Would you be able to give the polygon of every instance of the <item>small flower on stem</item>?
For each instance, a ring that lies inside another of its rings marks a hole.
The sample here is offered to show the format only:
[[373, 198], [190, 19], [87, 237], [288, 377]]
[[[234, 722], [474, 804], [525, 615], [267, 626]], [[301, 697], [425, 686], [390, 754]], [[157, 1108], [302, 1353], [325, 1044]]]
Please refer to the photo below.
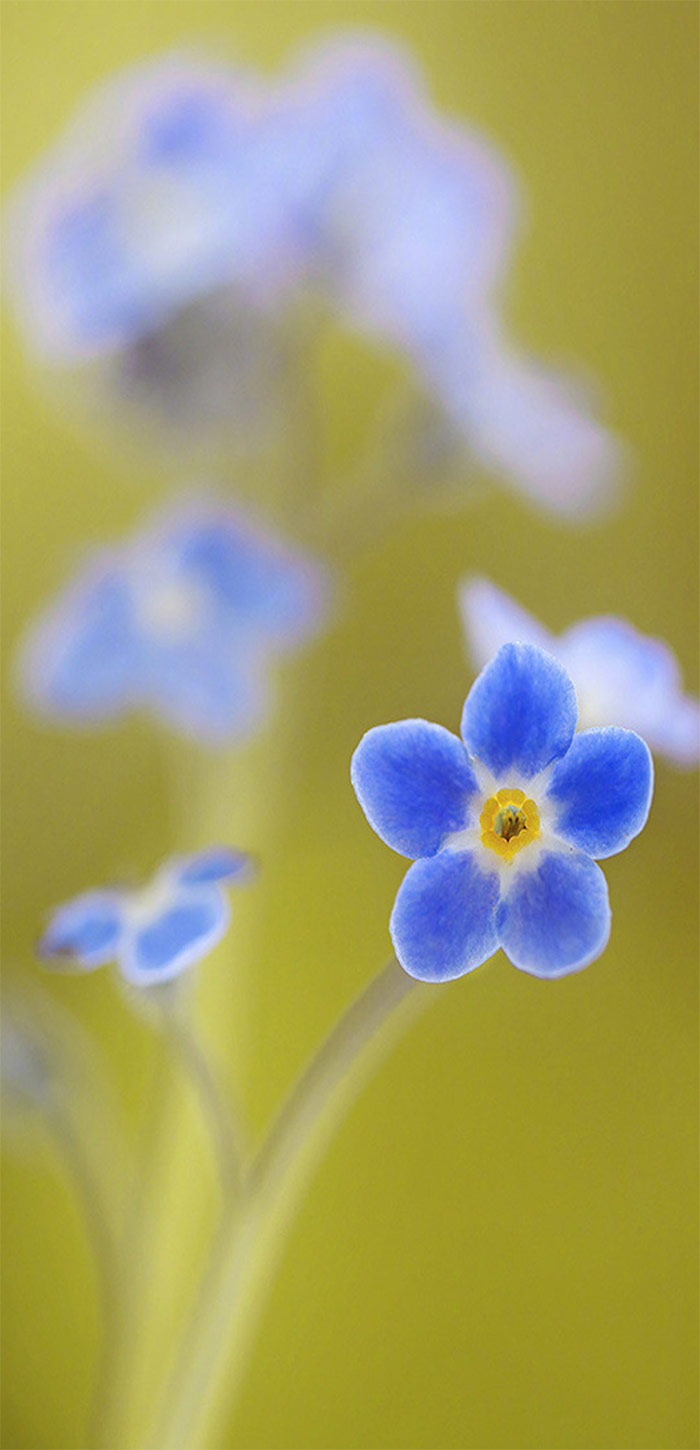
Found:
[[230, 922], [230, 908], [223, 885], [247, 883], [252, 875], [251, 857], [228, 847], [215, 847], [186, 856], [169, 858], [146, 885], [137, 889], [107, 888], [89, 891], [56, 908], [37, 947], [37, 954], [49, 965], [62, 965], [88, 972], [115, 959], [124, 978], [134, 986], [146, 987], [172, 980], [207, 954], [223, 937]]
[[212, 503], [174, 508], [122, 547], [102, 552], [38, 620], [23, 643], [20, 660], [23, 693], [40, 713], [68, 722], [90, 724], [132, 710], [148, 710], [177, 731], [214, 747], [252, 734], [270, 710], [268, 671], [275, 654], [294, 649], [317, 629], [326, 599], [322, 570], [307, 557], [250, 525], [236, 510]]

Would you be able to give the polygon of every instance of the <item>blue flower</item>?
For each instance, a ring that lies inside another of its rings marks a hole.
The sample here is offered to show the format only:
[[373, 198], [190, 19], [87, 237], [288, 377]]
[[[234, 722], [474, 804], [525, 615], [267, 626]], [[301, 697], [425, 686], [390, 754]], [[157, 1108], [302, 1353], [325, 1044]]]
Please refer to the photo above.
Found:
[[12, 293], [30, 345], [60, 363], [103, 357], [107, 387], [154, 414], [225, 432], [233, 411], [238, 436], [259, 445], [287, 371], [300, 301], [318, 295], [360, 332], [403, 350], [462, 446], [545, 506], [574, 515], [606, 500], [621, 459], [619, 443], [563, 380], [518, 355], [501, 336], [501, 291], [517, 221], [517, 184], [507, 160], [478, 132], [437, 115], [410, 55], [369, 32], [365, 37], [339, 36], [308, 49], [288, 75], [266, 84], [228, 67], [183, 54], [139, 64], [102, 86], [83, 104], [70, 128], [21, 188], [10, 212]]
[[500, 946], [517, 968], [542, 978], [554, 978], [581, 969], [601, 955], [609, 936], [611, 918], [606, 880], [596, 861], [622, 851], [645, 824], [652, 796], [653, 768], [648, 746], [633, 732], [615, 728], [584, 731], [576, 735], [577, 705], [572, 682], [558, 661], [534, 645], [506, 644], [480, 674], [467, 698], [462, 717], [461, 740], [439, 725], [416, 719], [375, 727], [365, 735], [353, 755], [351, 775], [357, 797], [371, 825], [386, 844], [414, 861], [398, 892], [389, 927], [397, 957], [408, 974], [431, 983], [456, 978], [482, 965]]
[[98, 87], [83, 103], [67, 131], [18, 191], [11, 214], [11, 260], [16, 279], [15, 298], [30, 343], [60, 363], [122, 349], [161, 328], [180, 308], [219, 287], [234, 284], [263, 310], [296, 286], [299, 264], [293, 219], [287, 201], [266, 178], [267, 150], [264, 144], [267, 105], [260, 87], [234, 69], [182, 54], [135, 66]]
[[320, 278], [332, 302], [357, 329], [389, 339], [413, 353], [463, 320], [469, 308], [502, 272], [514, 220], [514, 185], [509, 166], [486, 141], [463, 126], [448, 126], [436, 118], [410, 54], [378, 38], [340, 37], [307, 53], [298, 84], [292, 93], [294, 156], [290, 172], [306, 177], [306, 210], [315, 230]]
[[68, 964], [87, 972], [115, 959], [124, 977], [135, 985], [146, 986], [171, 980], [206, 955], [224, 935], [230, 922], [230, 907], [222, 884], [241, 884], [251, 878], [251, 857], [227, 847], [215, 847], [187, 856], [169, 859], [146, 886], [139, 889], [107, 888], [83, 893], [55, 910], [36, 950], [45, 962]]
[[317, 629], [326, 598], [321, 570], [309, 559], [254, 528], [235, 510], [214, 503], [177, 507], [124, 546], [100, 554], [31, 629], [19, 656], [23, 693], [39, 712], [70, 722], [88, 724], [131, 710], [149, 710], [177, 731], [211, 745], [242, 739], [258, 727], [269, 710], [268, 668], [274, 655], [293, 649]]
[[680, 671], [675, 655], [665, 642], [639, 634], [626, 620], [609, 616], [586, 618], [556, 637], [507, 594], [485, 578], [465, 579], [458, 597], [468, 650], [475, 667], [482, 668], [503, 644], [511, 639], [539, 645], [559, 660], [571, 676], [577, 692], [580, 726], [617, 725], [637, 730], [653, 751], [665, 755], [678, 766], [693, 767], [700, 757], [700, 701], [683, 693]]

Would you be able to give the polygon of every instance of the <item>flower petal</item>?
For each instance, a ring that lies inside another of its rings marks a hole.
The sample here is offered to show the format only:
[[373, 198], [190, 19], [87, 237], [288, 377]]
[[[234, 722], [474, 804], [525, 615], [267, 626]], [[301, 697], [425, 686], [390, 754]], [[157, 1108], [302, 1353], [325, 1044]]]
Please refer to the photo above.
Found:
[[197, 885], [213, 883], [221, 881], [232, 882], [250, 879], [253, 868], [252, 858], [246, 853], [226, 846], [210, 848], [182, 858], [173, 864], [173, 878], [182, 885]]
[[555, 767], [547, 794], [557, 808], [554, 824], [555, 833], [593, 858], [605, 858], [623, 850], [644, 826], [650, 809], [653, 787], [653, 765], [650, 752], [644, 741], [632, 731], [609, 727], [588, 730], [576, 735], [568, 753]]
[[536, 775], [552, 762], [565, 754], [573, 738], [577, 717], [576, 697], [572, 683], [563, 667], [549, 654], [532, 644], [506, 644], [476, 680], [466, 700], [462, 718], [462, 736], [468, 749], [498, 778], [510, 769], [527, 779]]
[[495, 927], [495, 917], [500, 888], [497, 872], [482, 872], [473, 853], [443, 851], [430, 859], [417, 861], [408, 871], [399, 889], [390, 922], [391, 935], [398, 960], [409, 975], [423, 981], [438, 982], [457, 978], [481, 965], [497, 950], [498, 942]]
[[543, 978], [555, 978], [583, 968], [600, 955], [608, 941], [611, 921], [607, 884], [600, 868], [587, 856], [578, 853], [544, 852], [535, 868], [519, 871], [497, 911], [496, 926], [499, 943], [513, 964], [520, 969]]
[[264, 720], [269, 708], [269, 694], [265, 671], [266, 659], [258, 644], [250, 640], [229, 638], [218, 628], [187, 644], [151, 650], [141, 661], [141, 686], [144, 697], [156, 714], [162, 716], [174, 728], [211, 747], [249, 736]]
[[697, 764], [700, 754], [700, 701], [694, 696], [677, 696], [673, 709], [659, 719], [653, 737], [649, 731], [644, 731], [652, 746], [665, 754], [679, 766], [692, 767]]
[[210, 511], [183, 515], [182, 526], [176, 525], [170, 543], [179, 554], [182, 569], [200, 579], [218, 602], [242, 625], [281, 647], [299, 642], [317, 627], [325, 602], [325, 579], [319, 566], [307, 556], [287, 548], [277, 539], [258, 530], [231, 510]]
[[226, 897], [217, 887], [196, 891], [174, 900], [155, 918], [130, 933], [120, 959], [122, 973], [132, 982], [142, 985], [170, 980], [205, 955], [224, 935], [230, 920], [230, 909]]
[[487, 465], [506, 476], [530, 501], [573, 520], [605, 510], [614, 498], [625, 457], [620, 440], [603, 425], [575, 380], [542, 367], [536, 359], [511, 353], [499, 342], [492, 325], [485, 330], [481, 364], [462, 403], [463, 421], [474, 451]]
[[469, 656], [478, 669], [482, 669], [504, 644], [514, 642], [535, 644], [556, 656], [554, 637], [510, 596], [486, 578], [473, 577], [463, 580], [458, 590], [458, 602]]
[[465, 749], [459, 739], [443, 727], [420, 719], [413, 719], [375, 727], [365, 734], [354, 753], [351, 766], [351, 778], [357, 797], [370, 824], [384, 842], [399, 853], [412, 858], [433, 856], [439, 849], [446, 835], [466, 827], [469, 815], [469, 799], [478, 789]]
[[66, 965], [72, 961], [88, 969], [99, 966], [114, 958], [123, 932], [125, 896], [117, 891], [92, 891], [81, 895], [56, 909], [37, 947], [37, 954], [43, 958], [66, 959]]
[[93, 566], [39, 619], [22, 644], [19, 659], [21, 687], [34, 706], [44, 712], [73, 720], [94, 721], [132, 704], [138, 661], [139, 646], [133, 627], [130, 596], [123, 570], [117, 562], [110, 560]]
[[641, 634], [625, 620], [611, 615], [586, 619], [573, 626], [561, 637], [556, 652], [574, 680], [579, 700], [580, 724], [624, 726], [636, 730], [651, 747], [686, 765], [694, 763], [700, 753], [698, 701], [683, 695], [680, 670], [674, 653], [664, 641]]

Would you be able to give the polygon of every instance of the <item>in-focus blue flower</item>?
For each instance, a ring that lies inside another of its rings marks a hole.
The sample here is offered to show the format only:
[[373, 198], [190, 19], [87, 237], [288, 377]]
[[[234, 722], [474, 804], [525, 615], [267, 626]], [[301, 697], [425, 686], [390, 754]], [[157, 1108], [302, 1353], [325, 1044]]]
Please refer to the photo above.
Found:
[[700, 757], [700, 701], [684, 694], [678, 662], [670, 647], [661, 640], [641, 635], [626, 620], [610, 616], [584, 618], [559, 636], [553, 635], [509, 595], [485, 578], [476, 577], [465, 580], [459, 589], [459, 605], [468, 652], [474, 666], [480, 670], [505, 642], [515, 640], [539, 645], [560, 661], [572, 678], [578, 697], [580, 726], [620, 725], [636, 730], [652, 749], [680, 766], [693, 767]]
[[170, 858], [144, 887], [138, 889], [108, 888], [86, 892], [54, 910], [36, 952], [47, 964], [60, 964], [88, 972], [115, 959], [124, 977], [138, 987], [170, 981], [207, 954], [225, 934], [230, 921], [230, 908], [224, 885], [245, 883], [252, 877], [251, 857], [227, 847], [214, 847], [189, 856]]
[[309, 558], [256, 529], [235, 510], [211, 502], [172, 509], [122, 547], [101, 553], [31, 628], [20, 652], [20, 678], [24, 696], [43, 714], [77, 724], [91, 724], [129, 710], [148, 710], [176, 730], [213, 746], [242, 738], [256, 729], [268, 713], [270, 698], [269, 673], [273, 656], [295, 648], [318, 628], [326, 600], [323, 573]]
[[600, 955], [609, 937], [611, 917], [606, 880], [596, 861], [621, 852], [644, 826], [650, 808], [654, 771], [648, 746], [633, 732], [614, 728], [586, 730], [576, 735], [577, 709], [575, 690], [562, 665], [534, 645], [506, 644], [478, 677], [463, 706], [461, 740], [442, 727], [419, 719], [375, 727], [363, 737], [352, 759], [352, 780], [359, 801], [371, 825], [386, 844], [414, 861], [398, 892], [389, 927], [398, 960], [410, 975], [432, 983], [459, 977], [484, 963], [501, 946], [515, 967], [542, 978], [555, 978], [583, 968]]

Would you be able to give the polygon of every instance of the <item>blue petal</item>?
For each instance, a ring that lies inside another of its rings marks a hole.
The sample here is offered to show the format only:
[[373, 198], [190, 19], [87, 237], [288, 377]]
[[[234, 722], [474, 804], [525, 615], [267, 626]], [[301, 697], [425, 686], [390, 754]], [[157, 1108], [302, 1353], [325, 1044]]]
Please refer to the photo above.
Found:
[[37, 947], [37, 954], [45, 959], [54, 957], [71, 959], [87, 968], [97, 967], [114, 958], [123, 931], [125, 897], [118, 892], [94, 891], [83, 894], [57, 909]]
[[44, 711], [71, 719], [91, 721], [117, 712], [131, 704], [137, 678], [139, 645], [133, 626], [130, 595], [125, 578], [118, 564], [108, 563], [89, 570], [59, 601], [57, 605], [42, 616], [21, 647], [20, 662], [24, 690], [34, 705]]
[[227, 630], [214, 628], [194, 641], [173, 646], [151, 649], [141, 662], [142, 679], [141, 686], [144, 700], [174, 728], [208, 745], [215, 746], [247, 737], [259, 727], [268, 711], [269, 695], [264, 669], [266, 662], [260, 648], [254, 642], [233, 638]]
[[511, 769], [527, 779], [533, 777], [568, 750], [576, 728], [577, 706], [574, 688], [564, 668], [550, 655], [532, 644], [506, 644], [477, 679], [466, 700], [462, 718], [462, 736], [469, 750], [499, 779]]
[[535, 617], [522, 608], [513, 598], [486, 578], [472, 577], [463, 581], [459, 590], [459, 606], [469, 655], [477, 669], [482, 669], [505, 643], [514, 642], [535, 644], [556, 656], [555, 640]]
[[398, 852], [411, 858], [433, 856], [440, 848], [445, 836], [466, 826], [469, 818], [469, 799], [479, 789], [464, 748], [458, 738], [441, 726], [417, 719], [375, 727], [366, 733], [354, 753], [351, 765], [351, 779], [360, 804], [373, 828], [384, 842]]
[[128, 344], [153, 323], [157, 315], [152, 299], [121, 238], [116, 192], [106, 189], [74, 199], [53, 218], [45, 239], [45, 285], [71, 331], [68, 341], [87, 348]]
[[557, 653], [571, 674], [577, 689], [582, 720], [592, 725], [620, 725], [636, 730], [653, 749], [667, 754], [680, 764], [692, 765], [700, 752], [698, 701], [683, 695], [680, 670], [674, 653], [664, 641], [639, 634], [625, 619], [608, 616], [588, 618], [575, 625], [561, 637]]
[[519, 870], [498, 910], [496, 920], [499, 943], [513, 964], [522, 970], [543, 978], [555, 978], [583, 968], [600, 955], [608, 941], [611, 920], [607, 884], [600, 868], [588, 857], [579, 853], [545, 852], [534, 869]]
[[653, 787], [653, 763], [648, 747], [640, 737], [631, 731], [611, 727], [584, 731], [576, 736], [568, 753], [555, 767], [547, 793], [558, 808], [553, 829], [568, 842], [591, 857], [604, 858], [623, 850], [644, 826], [649, 812]]
[[316, 625], [323, 607], [325, 590], [322, 572], [311, 559], [287, 549], [271, 536], [264, 535], [230, 512], [219, 512], [184, 522], [184, 528], [173, 532], [172, 545], [179, 551], [182, 568], [198, 577], [238, 623], [280, 646], [296, 642], [311, 632]]
[[250, 856], [246, 853], [224, 846], [210, 848], [182, 858], [173, 871], [174, 879], [183, 885], [198, 885], [222, 881], [231, 882], [249, 879], [252, 873], [252, 861]]
[[398, 892], [390, 923], [391, 936], [398, 960], [408, 973], [419, 980], [439, 982], [459, 977], [481, 965], [497, 950], [498, 942], [495, 927], [495, 916], [500, 890], [498, 873], [481, 871], [473, 852], [442, 852], [430, 859], [417, 861], [408, 871]]
[[169, 980], [203, 957], [224, 935], [230, 920], [230, 910], [226, 898], [217, 887], [199, 889], [173, 901], [162, 913], [140, 929], [130, 933], [121, 956], [121, 969], [128, 979], [141, 985]]
[[679, 766], [691, 767], [697, 764], [700, 753], [700, 700], [691, 696], [681, 696], [676, 698], [673, 711], [662, 719], [658, 719], [654, 737], [649, 733], [647, 737], [654, 748], [663, 752]]

